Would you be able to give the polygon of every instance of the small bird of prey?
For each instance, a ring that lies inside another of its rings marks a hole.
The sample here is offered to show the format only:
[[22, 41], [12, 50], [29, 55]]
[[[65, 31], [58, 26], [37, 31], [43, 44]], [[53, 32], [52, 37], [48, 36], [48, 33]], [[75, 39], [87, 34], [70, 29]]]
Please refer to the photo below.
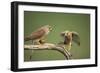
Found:
[[42, 27], [33, 32], [28, 36], [27, 35], [24, 39], [24, 41], [27, 41], [32, 40], [33, 45], [34, 44], [38, 44], [39, 45], [45, 43], [45, 41], [44, 40], [49, 33], [52, 29], [51, 26], [47, 25], [46, 25]]
[[72, 42], [74, 42], [78, 45], [80, 46], [80, 41], [79, 34], [77, 32], [69, 31], [63, 31], [65, 32], [61, 32], [61, 36], [62, 36], [64, 40], [63, 43], [65, 46], [66, 48], [67, 46], [67, 50], [70, 51], [72, 44]]

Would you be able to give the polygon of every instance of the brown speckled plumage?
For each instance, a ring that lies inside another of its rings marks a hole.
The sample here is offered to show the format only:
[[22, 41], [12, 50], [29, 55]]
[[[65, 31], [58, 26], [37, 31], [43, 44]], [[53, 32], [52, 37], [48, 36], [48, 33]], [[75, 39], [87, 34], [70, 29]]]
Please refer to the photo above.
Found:
[[31, 33], [30, 35], [25, 37], [24, 40], [27, 41], [32, 40], [40, 43], [41, 45], [42, 40], [48, 35], [51, 29], [51, 26], [47, 25], [45, 26], [44, 26]]

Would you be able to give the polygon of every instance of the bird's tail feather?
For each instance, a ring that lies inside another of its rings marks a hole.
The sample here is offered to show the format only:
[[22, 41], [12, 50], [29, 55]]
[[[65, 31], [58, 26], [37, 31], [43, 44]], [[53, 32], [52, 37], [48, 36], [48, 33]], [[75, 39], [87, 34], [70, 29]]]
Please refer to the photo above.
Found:
[[26, 36], [24, 39], [24, 41], [28, 41], [31, 40], [31, 36]]

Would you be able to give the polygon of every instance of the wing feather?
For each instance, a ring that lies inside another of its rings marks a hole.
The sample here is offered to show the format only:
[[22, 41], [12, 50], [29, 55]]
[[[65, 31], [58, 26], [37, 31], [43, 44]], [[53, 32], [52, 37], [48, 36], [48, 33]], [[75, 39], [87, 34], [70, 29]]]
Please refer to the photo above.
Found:
[[41, 30], [38, 30], [32, 33], [31, 36], [33, 40], [36, 39], [43, 38], [41, 37], [45, 36], [45, 30], [43, 29], [39, 29]]
[[31, 33], [31, 35], [25, 37], [24, 39], [25, 41], [32, 40], [41, 39], [44, 35], [45, 37], [45, 30], [44, 29], [40, 29], [38, 30], [37, 30]]
[[78, 33], [74, 32], [72, 32], [72, 41], [76, 43], [76, 44], [80, 46], [80, 38]]

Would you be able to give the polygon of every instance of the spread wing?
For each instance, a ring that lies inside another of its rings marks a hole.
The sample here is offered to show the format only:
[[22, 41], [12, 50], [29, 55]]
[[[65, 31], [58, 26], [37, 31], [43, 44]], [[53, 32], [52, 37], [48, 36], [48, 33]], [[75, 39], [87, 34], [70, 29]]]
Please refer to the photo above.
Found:
[[72, 41], [76, 43], [76, 44], [80, 46], [80, 38], [78, 33], [74, 32], [72, 32]]
[[42, 38], [44, 35], [45, 37], [45, 30], [41, 29], [38, 30], [34, 32], [30, 35], [24, 38], [26, 39], [23, 40], [27, 41], [30, 40], [34, 40]]

